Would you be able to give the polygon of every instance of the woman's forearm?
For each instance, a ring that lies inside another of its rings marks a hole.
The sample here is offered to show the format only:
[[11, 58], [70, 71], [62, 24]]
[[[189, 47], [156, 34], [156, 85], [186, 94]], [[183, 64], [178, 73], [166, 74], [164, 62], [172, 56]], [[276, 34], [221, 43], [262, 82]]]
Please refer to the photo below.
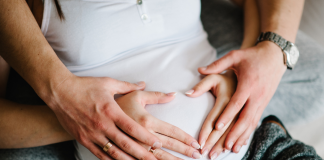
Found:
[[280, 35], [287, 40], [294, 42], [296, 37], [303, 9], [304, 1], [305, 0], [258, 0], [258, 4], [260, 12], [261, 18], [261, 31], [264, 32], [269, 31], [274, 32]]
[[35, 19], [26, 2], [22, 0], [11, 0], [9, 1], [0, 1], [0, 55], [32, 86], [37, 93], [46, 103], [50, 103], [54, 88], [69, 77], [73, 76], [59, 59], [43, 35]]
[[256, 0], [244, 0], [242, 6], [244, 13], [244, 38], [242, 43], [241, 48], [242, 49], [248, 48], [254, 46], [258, 37], [260, 33], [260, 17]]
[[19, 104], [0, 98], [0, 129], [1, 127], [0, 136], [0, 148], [23, 148], [39, 146], [61, 142], [73, 139], [62, 127], [56, 117], [52, 110], [48, 106], [32, 105], [25, 105]]

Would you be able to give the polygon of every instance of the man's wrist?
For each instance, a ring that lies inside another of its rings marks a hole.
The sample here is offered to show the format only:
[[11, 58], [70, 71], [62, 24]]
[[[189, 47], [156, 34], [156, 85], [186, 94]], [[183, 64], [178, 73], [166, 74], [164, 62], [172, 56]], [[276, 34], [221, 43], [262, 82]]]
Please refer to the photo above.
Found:
[[55, 95], [59, 92], [59, 88], [67, 81], [69, 81], [75, 77], [77, 77], [73, 74], [63, 65], [64, 67], [61, 68], [54, 71], [52, 70], [51, 72], [50, 69], [48, 74], [43, 76], [44, 77], [40, 79], [38, 84], [34, 88], [36, 92], [43, 101], [52, 109], [54, 109], [51, 107], [55, 106], [56, 102], [55, 101]]
[[284, 60], [284, 55], [280, 47], [274, 43], [270, 41], [262, 41], [257, 44], [257, 46], [262, 48], [266, 51], [265, 52], [273, 55], [271, 60], [276, 61], [277, 61], [279, 66], [281, 66], [283, 72], [285, 72], [287, 69], [287, 67], [284, 62], [285, 58]]

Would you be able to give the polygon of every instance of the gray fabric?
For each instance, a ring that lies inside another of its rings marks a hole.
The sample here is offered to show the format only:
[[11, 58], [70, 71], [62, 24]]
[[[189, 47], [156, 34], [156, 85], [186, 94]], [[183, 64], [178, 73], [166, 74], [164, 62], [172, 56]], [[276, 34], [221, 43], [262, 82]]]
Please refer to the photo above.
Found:
[[[305, 123], [317, 118], [324, 114], [324, 49], [317, 43], [299, 30], [296, 41], [296, 44], [300, 52], [300, 58], [294, 70], [287, 70], [282, 79], [275, 94], [264, 112], [262, 117], [272, 114], [278, 117], [288, 126], [296, 125], [301, 123]], [[242, 10], [230, 2], [222, 0], [202, 0], [202, 10], [201, 17], [204, 27], [208, 34], [210, 43], [217, 49], [219, 58], [234, 49], [239, 49], [243, 38], [243, 15]]]
[[250, 145], [249, 149], [245, 155], [242, 160], [299, 160], [303, 159], [304, 160], [322, 160], [322, 158], [317, 155], [315, 149], [312, 147], [304, 144], [298, 141], [291, 138], [290, 135], [285, 132], [285, 130], [278, 125], [274, 123], [263, 123], [256, 131], [254, 135], [253, 139]]

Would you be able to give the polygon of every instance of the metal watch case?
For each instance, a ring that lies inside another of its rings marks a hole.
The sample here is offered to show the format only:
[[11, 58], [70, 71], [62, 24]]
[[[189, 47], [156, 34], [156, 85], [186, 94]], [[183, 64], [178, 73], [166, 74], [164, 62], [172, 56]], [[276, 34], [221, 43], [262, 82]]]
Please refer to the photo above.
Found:
[[297, 62], [299, 57], [299, 51], [297, 47], [292, 43], [288, 41], [287, 44], [287, 45], [283, 50], [283, 51], [285, 55], [286, 59], [285, 59], [287, 66], [288, 69], [293, 69]]
[[299, 57], [299, 51], [297, 47], [291, 42], [286, 40], [279, 35], [275, 33], [271, 32], [268, 32], [264, 33], [262, 32], [259, 37], [256, 43], [267, 40], [273, 42], [279, 46], [282, 49], [284, 57], [284, 64], [287, 65], [288, 70], [289, 69], [293, 69], [297, 62]]

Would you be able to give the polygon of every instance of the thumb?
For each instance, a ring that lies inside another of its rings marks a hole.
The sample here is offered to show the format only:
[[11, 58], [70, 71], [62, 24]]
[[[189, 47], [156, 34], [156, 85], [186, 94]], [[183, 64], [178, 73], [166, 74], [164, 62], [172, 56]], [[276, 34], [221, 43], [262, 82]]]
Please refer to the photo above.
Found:
[[234, 65], [234, 59], [236, 54], [237, 56], [236, 52], [241, 52], [239, 51], [231, 51], [221, 58], [215, 61], [209, 65], [205, 67], [202, 67], [198, 68], [199, 73], [204, 74], [202, 75], [213, 74], [218, 74], [230, 68]]
[[115, 90], [115, 94], [124, 94], [137, 90], [143, 90], [145, 87], [145, 82], [141, 81], [142, 82], [132, 83], [124, 81], [115, 80], [112, 85], [113, 85]]
[[219, 77], [219, 75], [218, 75], [213, 74], [209, 75], [204, 78], [190, 90], [184, 93], [188, 96], [191, 97], [197, 97], [210, 90], [218, 84], [220, 80]]
[[143, 92], [141, 96], [141, 99], [143, 103], [148, 104], [155, 104], [166, 103], [171, 101], [175, 98], [176, 92], [167, 93], [167, 94], [160, 92]]

